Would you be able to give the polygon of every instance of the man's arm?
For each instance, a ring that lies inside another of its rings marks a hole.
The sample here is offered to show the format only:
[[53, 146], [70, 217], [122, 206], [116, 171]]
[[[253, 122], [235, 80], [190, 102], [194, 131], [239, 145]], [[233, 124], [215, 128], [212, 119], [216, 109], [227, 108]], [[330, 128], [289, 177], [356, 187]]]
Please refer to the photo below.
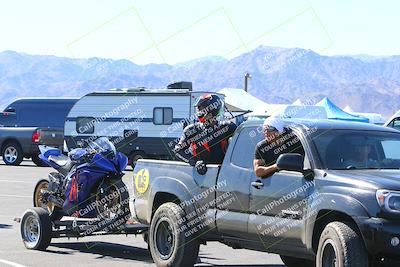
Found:
[[176, 145], [174, 149], [175, 156], [182, 161], [188, 163], [193, 166], [194, 166], [197, 161], [197, 157], [195, 157], [192, 153], [188, 153], [190, 149], [189, 139], [192, 135], [191, 132], [193, 129], [193, 125], [188, 125], [184, 130], [182, 136], [179, 141]]
[[278, 171], [279, 171], [279, 168], [277, 166], [277, 164], [275, 164], [268, 166], [264, 166], [264, 160], [260, 159], [254, 159], [253, 164], [254, 171], [257, 177], [263, 178], [267, 178], [271, 175]]

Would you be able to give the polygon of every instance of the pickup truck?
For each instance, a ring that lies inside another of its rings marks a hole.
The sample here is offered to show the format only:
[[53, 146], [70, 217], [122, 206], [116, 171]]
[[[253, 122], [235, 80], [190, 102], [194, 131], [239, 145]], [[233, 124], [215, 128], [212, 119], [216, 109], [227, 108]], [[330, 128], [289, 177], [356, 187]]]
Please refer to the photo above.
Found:
[[31, 158], [34, 163], [38, 166], [47, 166], [40, 160], [38, 156], [40, 153], [38, 145], [46, 145], [61, 148], [63, 147], [63, 129], [49, 128], [27, 127], [0, 127], [0, 141], [1, 155], [5, 164], [8, 165], [19, 165], [24, 158]]
[[252, 121], [244, 122], [236, 131], [230, 143], [222, 165], [209, 165], [206, 174], [200, 175], [193, 166], [181, 162], [154, 160], [139, 160], [134, 169], [133, 194], [130, 200], [131, 213], [136, 220], [150, 226], [146, 237], [153, 259], [157, 266], [185, 267], [195, 265], [200, 245], [210, 241], [218, 241], [237, 249], [249, 249], [278, 254], [288, 267], [313, 266], [375, 266], [380, 265], [399, 266], [400, 254], [400, 132], [390, 128], [363, 123], [328, 120], [293, 120], [285, 121], [287, 127], [301, 143], [303, 154], [295, 153], [280, 154], [277, 163], [279, 171], [266, 178], [256, 177], [253, 168], [254, 149], [257, 143], [263, 139], [262, 122]]

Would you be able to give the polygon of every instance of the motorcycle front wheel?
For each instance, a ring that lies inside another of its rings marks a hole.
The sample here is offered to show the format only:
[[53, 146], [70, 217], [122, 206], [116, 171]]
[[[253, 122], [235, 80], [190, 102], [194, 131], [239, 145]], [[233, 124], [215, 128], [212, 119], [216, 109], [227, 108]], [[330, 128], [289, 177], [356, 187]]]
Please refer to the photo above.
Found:
[[124, 225], [130, 216], [129, 203], [129, 194], [128, 189], [121, 179], [113, 180], [105, 181], [96, 195], [96, 210], [98, 219], [106, 222], [105, 224], [109, 230], [114, 230]]

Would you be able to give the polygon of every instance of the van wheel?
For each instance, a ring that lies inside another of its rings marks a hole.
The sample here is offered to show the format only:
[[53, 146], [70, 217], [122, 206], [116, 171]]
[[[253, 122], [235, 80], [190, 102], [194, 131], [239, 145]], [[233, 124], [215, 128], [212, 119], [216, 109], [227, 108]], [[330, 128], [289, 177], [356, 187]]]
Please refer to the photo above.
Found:
[[49, 245], [51, 241], [52, 235], [52, 227], [50, 218], [48, 212], [44, 209], [39, 207], [35, 207], [26, 211], [23, 216], [21, 222], [21, 235], [24, 245], [27, 249], [38, 250], [46, 250]]
[[323, 231], [320, 237], [316, 259], [316, 267], [328, 267], [332, 266], [345, 267], [349, 266], [354, 267], [362, 267], [369, 266], [368, 255], [364, 246], [362, 239], [355, 230], [356, 226], [347, 222], [339, 222], [335, 221], [328, 224]]
[[150, 225], [149, 240], [150, 252], [157, 267], [191, 267], [196, 263], [199, 251], [199, 247], [200, 243], [196, 240], [194, 236], [185, 236], [186, 231], [182, 231], [186, 226], [185, 212], [176, 203], [165, 203], [157, 209]]
[[284, 264], [288, 267], [311, 267], [315, 266], [314, 262], [312, 262], [312, 261], [300, 258], [297, 258], [280, 255], [280, 257]]
[[16, 142], [8, 142], [3, 148], [2, 153], [3, 161], [4, 161], [6, 165], [11, 165], [15, 166], [20, 165], [23, 159], [23, 153], [22, 149], [18, 143]]
[[32, 161], [36, 166], [41, 167], [48, 167], [48, 166], [45, 162], [40, 159], [38, 155], [33, 155], [31, 158]]

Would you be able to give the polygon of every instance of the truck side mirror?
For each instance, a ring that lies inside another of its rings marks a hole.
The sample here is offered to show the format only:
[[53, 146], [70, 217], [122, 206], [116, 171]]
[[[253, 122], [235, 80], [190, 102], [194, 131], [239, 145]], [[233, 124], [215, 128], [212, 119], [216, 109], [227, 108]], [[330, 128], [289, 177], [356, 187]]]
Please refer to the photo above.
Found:
[[279, 169], [283, 170], [292, 171], [302, 172], [303, 174], [304, 164], [304, 158], [301, 154], [295, 153], [285, 153], [287, 154], [282, 154], [278, 157], [277, 161], [277, 165]]

